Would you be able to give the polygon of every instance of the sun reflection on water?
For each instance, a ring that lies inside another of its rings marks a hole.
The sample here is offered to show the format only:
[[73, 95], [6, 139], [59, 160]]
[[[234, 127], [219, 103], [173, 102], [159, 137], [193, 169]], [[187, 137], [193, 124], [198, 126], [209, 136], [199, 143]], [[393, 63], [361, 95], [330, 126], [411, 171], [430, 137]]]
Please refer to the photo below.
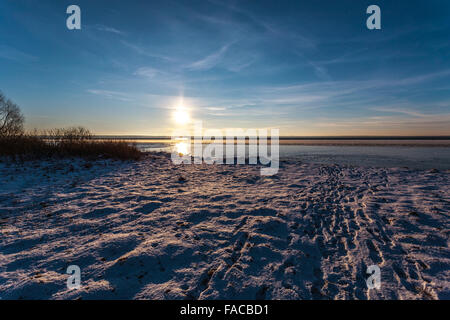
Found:
[[182, 155], [186, 155], [190, 153], [190, 144], [187, 142], [179, 142], [175, 144], [175, 151], [180, 154]]

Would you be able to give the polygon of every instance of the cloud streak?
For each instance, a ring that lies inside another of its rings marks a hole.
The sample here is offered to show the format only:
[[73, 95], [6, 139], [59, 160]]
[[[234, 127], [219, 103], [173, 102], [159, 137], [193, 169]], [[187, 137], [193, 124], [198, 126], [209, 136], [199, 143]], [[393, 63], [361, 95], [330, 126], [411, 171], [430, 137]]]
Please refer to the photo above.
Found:
[[93, 89], [88, 89], [87, 92], [96, 95], [104, 97], [111, 99], [114, 99], [127, 102], [133, 100], [130, 95], [122, 92], [113, 91], [109, 90]]
[[9, 60], [17, 62], [27, 63], [31, 62], [35, 62], [39, 60], [36, 56], [26, 53], [15, 48], [10, 46], [4, 45], [0, 45], [0, 58]]
[[223, 46], [220, 49], [205, 57], [188, 65], [186, 69], [199, 71], [200, 70], [208, 70], [213, 68], [219, 64], [226, 53], [231, 44], [227, 44]]
[[104, 25], [96, 25], [95, 28], [96, 30], [106, 32], [113, 33], [119, 35], [126, 35], [126, 33], [115, 28], [106, 26]]

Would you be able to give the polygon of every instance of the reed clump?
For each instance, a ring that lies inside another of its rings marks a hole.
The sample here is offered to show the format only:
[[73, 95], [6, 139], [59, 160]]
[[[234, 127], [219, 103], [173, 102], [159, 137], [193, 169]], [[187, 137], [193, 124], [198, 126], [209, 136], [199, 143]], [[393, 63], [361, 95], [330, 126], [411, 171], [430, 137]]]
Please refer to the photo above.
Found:
[[15, 135], [0, 136], [0, 156], [5, 156], [15, 160], [30, 160], [54, 157], [64, 158], [67, 157], [79, 157], [92, 159], [101, 158], [108, 158], [124, 160], [139, 160], [142, 154], [135, 145], [124, 141], [104, 140], [95, 140], [89, 130], [82, 127], [70, 127], [72, 128], [53, 129], [39, 132], [37, 131]]

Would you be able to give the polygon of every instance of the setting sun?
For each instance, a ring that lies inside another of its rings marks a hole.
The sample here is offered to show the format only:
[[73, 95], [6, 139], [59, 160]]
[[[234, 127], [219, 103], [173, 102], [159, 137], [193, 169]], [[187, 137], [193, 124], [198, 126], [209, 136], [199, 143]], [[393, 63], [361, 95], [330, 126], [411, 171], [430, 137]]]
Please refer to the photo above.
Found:
[[178, 106], [173, 115], [173, 117], [176, 123], [179, 124], [183, 125], [189, 123], [190, 121], [190, 116], [188, 112], [184, 107], [180, 106]]

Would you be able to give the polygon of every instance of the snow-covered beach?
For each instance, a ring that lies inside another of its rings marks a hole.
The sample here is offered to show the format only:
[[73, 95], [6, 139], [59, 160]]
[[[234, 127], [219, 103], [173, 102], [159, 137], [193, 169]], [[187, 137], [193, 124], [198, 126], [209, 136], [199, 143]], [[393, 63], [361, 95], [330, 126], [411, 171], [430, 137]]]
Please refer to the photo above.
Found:
[[[282, 161], [278, 175], [261, 177], [258, 165], [174, 165], [166, 154], [155, 154], [137, 162], [66, 160], [38, 161], [13, 164], [0, 162], [0, 299], [328, 299], [450, 299], [450, 252], [449, 247], [450, 171], [416, 170], [405, 168], [367, 168], [338, 165], [307, 164], [292, 160]], [[81, 270], [81, 289], [69, 290], [66, 285], [67, 277], [66, 270], [69, 265], [78, 265]], [[378, 265], [381, 270], [381, 289], [367, 289], [368, 265]]]

